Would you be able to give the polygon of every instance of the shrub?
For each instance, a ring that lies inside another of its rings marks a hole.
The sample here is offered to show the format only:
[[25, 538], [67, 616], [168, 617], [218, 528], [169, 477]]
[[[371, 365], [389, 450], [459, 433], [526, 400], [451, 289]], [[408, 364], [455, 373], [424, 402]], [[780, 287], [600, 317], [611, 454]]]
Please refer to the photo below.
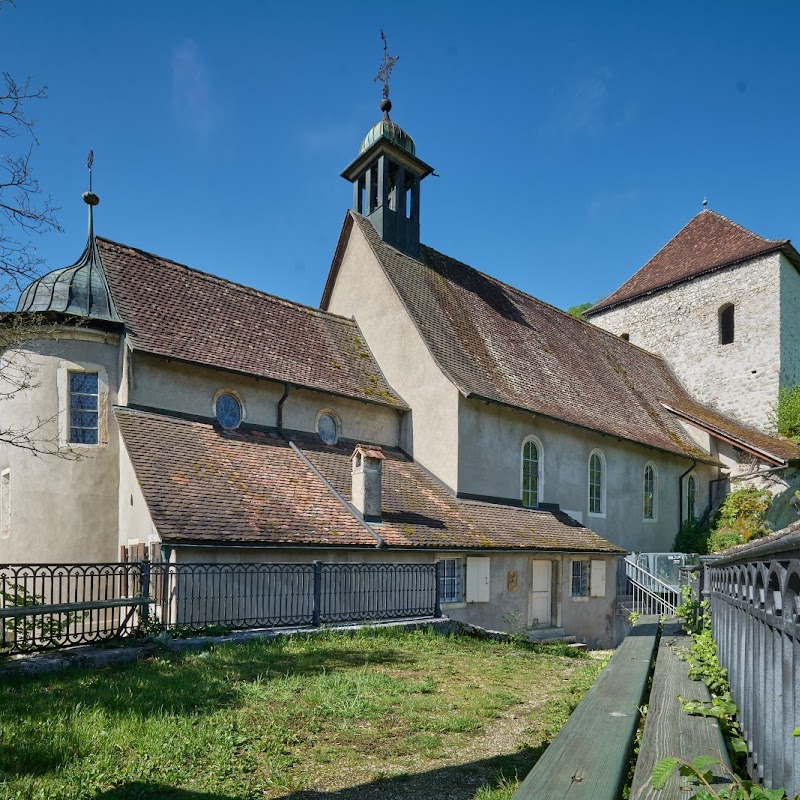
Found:
[[800, 384], [789, 389], [781, 386], [777, 403], [773, 408], [770, 415], [770, 421], [778, 435], [795, 440], [800, 442]]
[[708, 539], [709, 552], [716, 552], [761, 536], [769, 531], [764, 516], [772, 500], [770, 491], [744, 488], [731, 492], [726, 498], [721, 507], [715, 524]]

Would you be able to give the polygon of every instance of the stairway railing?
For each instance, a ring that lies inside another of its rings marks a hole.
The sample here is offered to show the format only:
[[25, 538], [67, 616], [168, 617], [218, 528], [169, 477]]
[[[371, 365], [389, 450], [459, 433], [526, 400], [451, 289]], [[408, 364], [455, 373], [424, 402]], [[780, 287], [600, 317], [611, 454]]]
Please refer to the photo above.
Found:
[[673, 615], [677, 606], [680, 605], [680, 595], [675, 586], [668, 584], [643, 567], [625, 559], [625, 571], [628, 579], [633, 611], [643, 615]]

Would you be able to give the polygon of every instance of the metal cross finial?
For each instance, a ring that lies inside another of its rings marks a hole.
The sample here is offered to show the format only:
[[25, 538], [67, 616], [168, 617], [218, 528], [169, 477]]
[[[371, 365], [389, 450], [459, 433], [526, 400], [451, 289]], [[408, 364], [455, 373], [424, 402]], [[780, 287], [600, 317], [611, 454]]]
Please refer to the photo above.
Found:
[[383, 30], [381, 30], [381, 37], [383, 41], [383, 60], [379, 70], [373, 80], [376, 82], [380, 79], [383, 83], [383, 98], [388, 100], [389, 92], [389, 77], [393, 68], [400, 56], [389, 57], [387, 41]]

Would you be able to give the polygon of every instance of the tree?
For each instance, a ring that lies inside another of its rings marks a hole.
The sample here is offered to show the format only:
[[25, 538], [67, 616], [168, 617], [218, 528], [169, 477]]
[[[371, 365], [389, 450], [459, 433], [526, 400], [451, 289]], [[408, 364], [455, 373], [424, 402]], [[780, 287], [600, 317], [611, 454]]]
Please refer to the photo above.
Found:
[[[47, 232], [61, 230], [51, 198], [43, 194], [31, 166], [32, 155], [38, 142], [35, 132], [35, 119], [30, 115], [31, 106], [47, 97], [47, 86], [36, 86], [30, 76], [20, 81], [9, 72], [3, 71], [0, 83], [0, 308], [5, 308], [12, 294], [22, 289], [39, 273], [42, 262], [38, 256], [34, 242], [35, 238]], [[6, 400], [37, 386], [37, 368], [25, 351], [17, 346], [28, 339], [53, 336], [54, 324], [40, 315], [23, 315], [2, 313], [0, 317], [0, 400]], [[54, 420], [36, 418], [20, 428], [9, 425], [6, 414], [0, 414], [0, 442], [28, 450], [37, 455], [48, 454], [71, 457], [70, 451], [62, 451], [55, 436], [51, 433]], [[12, 0], [0, 0], [0, 12], [14, 5]]]
[[596, 303], [590, 302], [585, 302], [580, 304], [569, 307], [566, 311], [566, 313], [582, 320], [587, 321], [585, 317], [583, 316], [583, 312], [592, 307]]
[[[0, 87], [0, 146], [4, 152], [0, 158], [0, 304], [5, 305], [10, 292], [23, 288], [37, 273], [41, 265], [32, 238], [50, 231], [60, 231], [51, 198], [43, 194], [31, 166], [32, 153], [38, 142], [35, 133], [35, 121], [30, 115], [30, 106], [47, 97], [47, 86], [35, 87], [30, 76], [19, 82], [10, 72], [3, 72]], [[9, 0], [0, 0], [0, 11], [9, 4]]]

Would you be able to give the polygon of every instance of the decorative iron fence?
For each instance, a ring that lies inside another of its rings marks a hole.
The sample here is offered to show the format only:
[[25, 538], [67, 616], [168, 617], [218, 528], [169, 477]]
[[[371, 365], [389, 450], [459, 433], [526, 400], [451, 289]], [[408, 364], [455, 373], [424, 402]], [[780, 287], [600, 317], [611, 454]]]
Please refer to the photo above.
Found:
[[800, 670], [800, 534], [794, 534], [720, 560], [707, 568], [706, 584], [710, 597], [713, 634], [718, 646], [719, 661], [727, 669], [733, 699], [739, 708], [742, 730], [749, 749], [748, 770], [752, 778], [770, 788], [785, 787], [790, 798], [800, 791], [800, 738], [791, 736], [794, 728], [800, 725], [800, 689], [796, 670]]
[[18, 652], [89, 643], [125, 636], [141, 629], [142, 623], [149, 620], [149, 628], [200, 630], [212, 626], [240, 629], [335, 624], [354, 621], [440, 617], [439, 564], [346, 564], [317, 562], [301, 564], [151, 564], [147, 559], [133, 563], [68, 565], [13, 565], [0, 567], [0, 623], [2, 630], [1, 652]]

